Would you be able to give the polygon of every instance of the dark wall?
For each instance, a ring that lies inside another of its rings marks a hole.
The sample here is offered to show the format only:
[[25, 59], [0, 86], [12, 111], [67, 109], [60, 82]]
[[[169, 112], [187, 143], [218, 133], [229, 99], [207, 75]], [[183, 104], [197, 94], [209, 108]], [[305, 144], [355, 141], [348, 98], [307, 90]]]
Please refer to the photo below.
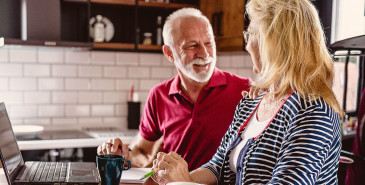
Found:
[[13, 38], [20, 38], [20, 10], [20, 0], [0, 0], [0, 37]]
[[332, 15], [332, 8], [333, 0], [311, 0], [314, 5], [315, 5], [319, 12], [319, 16], [321, 20], [327, 41], [327, 46], [329, 46], [331, 42], [331, 33]]

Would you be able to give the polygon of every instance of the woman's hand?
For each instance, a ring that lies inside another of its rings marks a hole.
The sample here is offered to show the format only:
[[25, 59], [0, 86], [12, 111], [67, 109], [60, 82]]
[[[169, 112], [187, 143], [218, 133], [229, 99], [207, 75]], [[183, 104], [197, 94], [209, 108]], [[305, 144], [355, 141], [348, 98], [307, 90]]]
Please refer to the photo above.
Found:
[[264, 92], [264, 89], [259, 89], [252, 85], [250, 88], [250, 91], [249, 92], [245, 91], [245, 90], [241, 92], [241, 93], [244, 98], [247, 94], [249, 95], [249, 99], [255, 99], [259, 96], [258, 95]]
[[158, 176], [163, 179], [164, 179], [165, 183], [174, 182], [192, 182], [192, 179], [189, 173], [188, 166], [187, 162], [178, 154], [174, 152], [171, 152], [168, 154], [161, 152], [159, 152], [156, 159], [153, 162], [153, 170], [154, 168], [157, 173], [158, 171]]

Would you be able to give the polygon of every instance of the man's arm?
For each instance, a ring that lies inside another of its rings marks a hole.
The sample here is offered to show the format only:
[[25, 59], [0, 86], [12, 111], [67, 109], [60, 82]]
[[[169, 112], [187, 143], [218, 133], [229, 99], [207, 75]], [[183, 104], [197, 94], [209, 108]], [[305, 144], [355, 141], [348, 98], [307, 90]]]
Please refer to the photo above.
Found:
[[127, 145], [123, 144], [122, 139], [118, 138], [111, 139], [99, 146], [97, 150], [98, 155], [106, 154], [110, 154], [123, 155], [124, 157], [132, 162], [132, 166], [137, 167], [151, 167], [153, 159], [155, 158], [161, 147], [162, 141], [161, 139], [156, 141], [149, 141], [145, 139], [139, 134], [137, 139], [129, 145], [132, 147], [128, 147]]

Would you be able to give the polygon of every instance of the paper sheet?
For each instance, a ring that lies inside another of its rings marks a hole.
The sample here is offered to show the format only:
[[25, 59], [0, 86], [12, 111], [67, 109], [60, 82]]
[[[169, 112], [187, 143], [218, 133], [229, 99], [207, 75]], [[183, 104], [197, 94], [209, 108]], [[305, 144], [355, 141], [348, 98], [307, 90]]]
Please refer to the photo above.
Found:
[[149, 178], [143, 179], [145, 180], [140, 180], [144, 175], [151, 171], [151, 168], [132, 168], [128, 170], [122, 172], [122, 176], [120, 182], [123, 183], [143, 183]]

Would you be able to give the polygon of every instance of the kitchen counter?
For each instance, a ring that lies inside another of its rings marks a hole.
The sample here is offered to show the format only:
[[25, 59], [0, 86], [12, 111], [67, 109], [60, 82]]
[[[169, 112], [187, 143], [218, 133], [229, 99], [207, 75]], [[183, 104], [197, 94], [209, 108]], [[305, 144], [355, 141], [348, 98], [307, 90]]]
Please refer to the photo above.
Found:
[[72, 130], [74, 131], [58, 131], [46, 132], [33, 138], [21, 139], [17, 138], [18, 143], [20, 150], [36, 150], [53, 149], [76, 148], [85, 148], [96, 147], [111, 138], [118, 137], [122, 139], [123, 143], [130, 144], [135, 138], [138, 134], [138, 130], [116, 131], [112, 131], [108, 132], [102, 131], [103, 132], [97, 131], [99, 132], [93, 131], [78, 131]]

